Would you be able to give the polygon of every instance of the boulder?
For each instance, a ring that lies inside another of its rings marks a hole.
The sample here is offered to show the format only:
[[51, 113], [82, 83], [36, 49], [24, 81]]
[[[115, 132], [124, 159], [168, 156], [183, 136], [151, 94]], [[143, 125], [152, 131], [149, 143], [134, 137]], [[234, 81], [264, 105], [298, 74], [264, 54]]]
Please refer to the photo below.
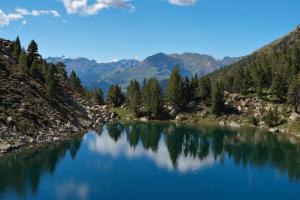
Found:
[[238, 101], [242, 100], [243, 98], [244, 100], [244, 96], [243, 96], [239, 94], [232, 94], [232, 96], [233, 100]]
[[241, 100], [240, 102], [242, 107], [244, 107], [248, 104], [249, 100], [250, 99], [245, 99], [247, 100]]
[[278, 133], [279, 132], [279, 128], [271, 128], [270, 127], [269, 132], [274, 133]]
[[196, 102], [194, 101], [192, 101], [187, 104], [189, 105], [186, 105], [186, 108], [192, 110], [194, 110], [196, 107]]
[[173, 110], [171, 110], [169, 114], [172, 116], [174, 116], [178, 113], [177, 112], [174, 108]]
[[230, 122], [229, 126], [233, 128], [240, 128], [241, 126], [239, 123], [235, 122]]
[[142, 122], [146, 122], [150, 120], [146, 117], [144, 117], [140, 118], [141, 123]]
[[225, 122], [224, 121], [220, 121], [219, 124], [221, 126], [225, 126]]
[[7, 143], [3, 143], [1, 144], [0, 145], [0, 153], [4, 153], [9, 151], [12, 147], [13, 146]]
[[242, 107], [243, 106], [238, 106], [237, 108], [240, 113], [243, 109], [242, 108]]
[[8, 117], [7, 120], [8, 123], [10, 123], [14, 120], [13, 119], [12, 117]]
[[297, 113], [292, 113], [289, 118], [291, 121], [295, 121], [299, 119], [300, 117], [300, 115]]

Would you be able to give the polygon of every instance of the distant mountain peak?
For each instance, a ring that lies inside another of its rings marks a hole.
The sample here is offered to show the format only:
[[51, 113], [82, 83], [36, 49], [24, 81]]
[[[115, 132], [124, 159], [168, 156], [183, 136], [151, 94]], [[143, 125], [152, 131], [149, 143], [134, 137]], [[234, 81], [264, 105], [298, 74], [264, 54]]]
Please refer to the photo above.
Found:
[[64, 59], [61, 57], [55, 57], [46, 59], [50, 62], [63, 61], [66, 65], [68, 71], [73, 70], [77, 73], [85, 86], [89, 88], [98, 87], [102, 87], [105, 92], [112, 83], [121, 85], [125, 88], [132, 78], [133, 79], [141, 80], [145, 78], [155, 77], [160, 80], [164, 80], [168, 78], [175, 65], [179, 65], [183, 76], [193, 76], [195, 73], [203, 75], [209, 73], [239, 60], [239, 58], [234, 58], [228, 57], [218, 60], [209, 55], [187, 52], [179, 54], [175, 53], [171, 54], [160, 52], [150, 56], [141, 61], [134, 59], [124, 59], [116, 61], [101, 63], [86, 58], [68, 59]]

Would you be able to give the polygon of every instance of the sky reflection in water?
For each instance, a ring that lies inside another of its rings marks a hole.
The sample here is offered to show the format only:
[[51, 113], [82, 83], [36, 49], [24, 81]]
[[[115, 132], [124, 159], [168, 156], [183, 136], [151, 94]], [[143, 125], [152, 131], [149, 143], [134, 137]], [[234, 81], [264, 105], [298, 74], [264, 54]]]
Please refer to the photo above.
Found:
[[143, 123], [136, 123], [122, 124], [116, 123], [107, 125], [95, 131], [88, 133], [82, 138], [76, 139], [48, 147], [5, 156], [0, 161], [0, 199], [39, 199], [43, 200], [54, 199], [142, 199], [197, 199], [201, 198], [208, 199], [263, 199], [267, 198], [278, 199], [298, 198], [300, 194], [300, 145], [295, 139], [277, 135], [256, 132], [255, 130], [230, 130], [226, 129], [184, 126], [177, 126], [173, 124]]

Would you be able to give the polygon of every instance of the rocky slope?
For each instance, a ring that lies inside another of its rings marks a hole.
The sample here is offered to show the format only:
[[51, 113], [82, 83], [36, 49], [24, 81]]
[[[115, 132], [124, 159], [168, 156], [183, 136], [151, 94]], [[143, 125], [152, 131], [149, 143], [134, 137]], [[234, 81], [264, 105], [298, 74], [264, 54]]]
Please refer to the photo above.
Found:
[[58, 77], [59, 82], [60, 94], [54, 99], [50, 100], [46, 93], [46, 86], [41, 82], [32, 78], [31, 76], [22, 74], [16, 63], [16, 59], [12, 51], [13, 42], [0, 39], [0, 105], [0, 153], [13, 150], [23, 146], [55, 142], [79, 133], [91, 127], [109, 120], [116, 115], [111, 114], [107, 107], [103, 106], [96, 106], [96, 103], [71, 90], [62, 78]]

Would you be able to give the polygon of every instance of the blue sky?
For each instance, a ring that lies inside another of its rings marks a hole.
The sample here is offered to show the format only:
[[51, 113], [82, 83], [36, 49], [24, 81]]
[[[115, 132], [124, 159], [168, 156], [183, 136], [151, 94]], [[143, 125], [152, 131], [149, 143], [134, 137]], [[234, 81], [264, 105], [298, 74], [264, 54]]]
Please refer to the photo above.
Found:
[[99, 61], [108, 61], [117, 59], [138, 57], [140, 59], [159, 52], [171, 53], [194, 52], [212, 55], [217, 58], [221, 58], [225, 56], [238, 56], [245, 55], [293, 30], [300, 22], [300, 0], [294, 0], [182, 0], [133, 0], [129, 1], [121, 0], [1, 0], [0, 5], [0, 38], [14, 39], [18, 34], [25, 47], [31, 39], [35, 39], [39, 44], [40, 52], [44, 57], [65, 55], [71, 57], [85, 57], [95, 59]]

